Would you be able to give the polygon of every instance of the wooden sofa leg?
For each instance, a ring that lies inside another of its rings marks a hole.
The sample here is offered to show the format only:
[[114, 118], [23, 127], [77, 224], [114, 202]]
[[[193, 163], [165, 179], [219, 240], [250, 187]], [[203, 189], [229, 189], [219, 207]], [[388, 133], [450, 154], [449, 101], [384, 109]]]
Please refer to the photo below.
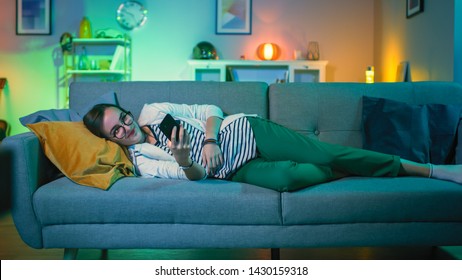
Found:
[[78, 250], [79, 249], [73, 248], [65, 248], [64, 250], [64, 254], [63, 259], [66, 260], [75, 260], [77, 258]]
[[108, 260], [108, 249], [101, 249], [101, 260]]
[[280, 260], [280, 248], [271, 248], [271, 260]]

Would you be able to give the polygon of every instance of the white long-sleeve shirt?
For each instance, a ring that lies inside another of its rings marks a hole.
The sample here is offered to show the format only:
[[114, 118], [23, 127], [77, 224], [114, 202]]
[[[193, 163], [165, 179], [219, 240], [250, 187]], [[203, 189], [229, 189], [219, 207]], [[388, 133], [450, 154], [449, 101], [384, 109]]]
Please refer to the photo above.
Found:
[[201, 156], [202, 150], [201, 144], [205, 136], [206, 120], [210, 117], [217, 117], [223, 119], [220, 129], [219, 135], [225, 163], [222, 168], [218, 171], [214, 177], [219, 178], [226, 178], [249, 160], [256, 156], [256, 146], [254, 136], [249, 123], [244, 117], [250, 115], [238, 114], [224, 117], [222, 111], [219, 107], [212, 105], [193, 105], [166, 103], [155, 103], [151, 104], [146, 104], [142, 110], [138, 122], [140, 126], [148, 126], [155, 134], [159, 143], [155, 145], [147, 143], [133, 145], [129, 147], [130, 154], [134, 163], [142, 177], [152, 177], [178, 179], [187, 179], [184, 171], [180, 169], [172, 154], [166, 145], [167, 138], [161, 133], [158, 133], [158, 126], [164, 118], [166, 114], [170, 114], [180, 121], [191, 136], [196, 138], [191, 140], [194, 152], [191, 156], [193, 160], [203, 165]]

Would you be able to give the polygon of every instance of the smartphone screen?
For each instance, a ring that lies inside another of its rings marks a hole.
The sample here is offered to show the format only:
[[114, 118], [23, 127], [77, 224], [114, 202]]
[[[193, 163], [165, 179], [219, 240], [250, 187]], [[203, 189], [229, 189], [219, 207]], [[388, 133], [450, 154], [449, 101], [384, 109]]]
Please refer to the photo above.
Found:
[[174, 119], [170, 114], [166, 114], [166, 115], [160, 124], [159, 128], [170, 141], [173, 129], [176, 125], [177, 128], [176, 133], [176, 139], [180, 138], [179, 137], [179, 129], [180, 127], [179, 122]]

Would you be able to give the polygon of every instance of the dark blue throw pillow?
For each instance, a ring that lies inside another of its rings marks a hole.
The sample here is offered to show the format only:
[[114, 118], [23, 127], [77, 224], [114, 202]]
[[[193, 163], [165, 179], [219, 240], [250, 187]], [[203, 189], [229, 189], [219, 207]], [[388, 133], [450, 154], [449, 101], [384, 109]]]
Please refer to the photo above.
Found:
[[27, 126], [28, 124], [32, 124], [45, 121], [72, 121], [70, 122], [82, 121], [84, 115], [93, 108], [94, 105], [103, 103], [107, 104], [111, 104], [118, 105], [117, 97], [115, 92], [109, 92], [95, 99], [90, 101], [86, 107], [80, 112], [77, 112], [71, 109], [57, 109], [41, 110], [20, 118], [21, 125]]
[[460, 118], [461, 118], [462, 106], [437, 104], [430, 104], [418, 105], [405, 103], [382, 98], [378, 98], [363, 96], [363, 113], [362, 117], [363, 129], [363, 148], [384, 153], [397, 155], [405, 159], [423, 163], [430, 162], [436, 164], [451, 163], [451, 155], [454, 151], [454, 143]]

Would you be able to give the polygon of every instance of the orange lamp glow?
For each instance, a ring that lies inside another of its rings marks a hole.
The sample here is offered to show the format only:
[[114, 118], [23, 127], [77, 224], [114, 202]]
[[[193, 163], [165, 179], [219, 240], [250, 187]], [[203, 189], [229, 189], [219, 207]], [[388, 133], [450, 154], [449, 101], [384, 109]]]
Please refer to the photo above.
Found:
[[275, 60], [279, 58], [280, 54], [280, 50], [279, 46], [273, 43], [264, 43], [260, 45], [259, 44], [257, 51], [257, 55], [260, 59], [265, 60]]

